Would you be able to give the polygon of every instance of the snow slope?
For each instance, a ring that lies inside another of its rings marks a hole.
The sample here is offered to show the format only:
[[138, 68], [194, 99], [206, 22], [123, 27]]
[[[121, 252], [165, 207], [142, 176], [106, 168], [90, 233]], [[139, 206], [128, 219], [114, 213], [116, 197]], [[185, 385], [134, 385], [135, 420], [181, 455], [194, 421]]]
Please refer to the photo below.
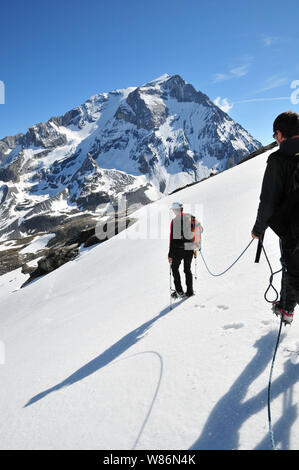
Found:
[[[5, 354], [0, 369], [0, 444], [3, 449], [270, 449], [267, 416], [267, 387], [272, 357], [279, 325], [262, 296], [268, 285], [269, 269], [263, 256], [259, 264], [254, 264], [256, 241], [252, 244], [236, 266], [223, 277], [211, 278], [199, 258], [196, 296], [185, 301], [178, 301], [173, 310], [169, 312], [169, 268], [167, 260], [170, 203], [178, 199], [184, 202], [201, 218], [204, 228], [203, 253], [212, 271], [220, 272], [234, 260], [250, 241], [267, 153], [194, 186], [142, 208], [136, 214], [139, 222], [103, 244], [82, 252], [80, 257], [22, 289], [15, 289], [25, 278], [19, 271], [5, 275], [1, 280], [0, 337]], [[291, 328], [284, 328], [273, 375], [272, 408], [275, 441], [279, 449], [299, 449], [298, 401], [299, 393], [299, 321], [296, 316]], [[279, 253], [277, 237], [270, 231], [265, 236], [265, 245], [274, 269], [279, 269]]]

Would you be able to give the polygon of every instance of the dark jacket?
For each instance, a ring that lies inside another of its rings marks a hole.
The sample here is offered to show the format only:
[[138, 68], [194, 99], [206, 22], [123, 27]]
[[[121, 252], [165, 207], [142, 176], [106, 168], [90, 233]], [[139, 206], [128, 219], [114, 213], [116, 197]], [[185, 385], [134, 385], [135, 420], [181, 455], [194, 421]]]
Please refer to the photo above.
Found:
[[[185, 252], [193, 250], [193, 235], [191, 230], [190, 219], [190, 214], [181, 213], [183, 215], [178, 215], [171, 221], [170, 230], [170, 237], [168, 257], [173, 258], [177, 256], [183, 256]], [[192, 246], [190, 249], [190, 242]]]
[[[278, 218], [276, 215], [289, 196], [292, 189], [293, 176], [296, 170], [297, 165], [299, 162], [299, 138], [295, 138], [285, 140], [280, 144], [280, 148], [269, 156], [263, 180], [259, 206], [256, 221], [252, 230], [255, 235], [259, 236], [263, 234], [268, 226], [276, 226]], [[275, 218], [275, 224], [272, 223]]]

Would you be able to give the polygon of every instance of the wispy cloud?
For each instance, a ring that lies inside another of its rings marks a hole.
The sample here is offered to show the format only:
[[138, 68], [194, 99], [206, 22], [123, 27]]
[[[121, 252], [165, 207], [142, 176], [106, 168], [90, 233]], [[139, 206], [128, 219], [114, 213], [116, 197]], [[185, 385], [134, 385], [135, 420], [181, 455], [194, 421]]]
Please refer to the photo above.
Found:
[[236, 101], [231, 105], [237, 104], [248, 103], [257, 102], [274, 101], [286, 100], [290, 100], [290, 96], [285, 96], [281, 97], [265, 98], [254, 98], [242, 100]]
[[229, 72], [225, 73], [218, 73], [214, 74], [213, 79], [214, 82], [220, 82], [237, 78], [239, 78], [248, 74], [250, 64], [248, 63], [232, 68]]
[[231, 70], [231, 74], [236, 77], [240, 77], [246, 75], [248, 73], [249, 65], [250, 64], [246, 64], [235, 68]]
[[229, 102], [228, 98], [224, 98], [218, 97], [213, 101], [216, 106], [217, 106], [223, 111], [227, 113], [236, 105], [241, 104], [249, 103], [262, 102], [281, 101], [285, 101], [290, 100], [290, 96], [283, 96], [279, 97], [275, 97], [271, 98], [265, 97], [257, 98], [253, 98], [241, 100], [238, 100], [234, 102]]
[[289, 79], [287, 77], [279, 75], [275, 75], [268, 77], [264, 82], [263, 86], [257, 91], [259, 92], [263, 92], [277, 88], [283, 86], [287, 85], [289, 83]]
[[272, 46], [279, 46], [284, 45], [287, 43], [293, 42], [293, 38], [289, 35], [289, 31], [286, 35], [274, 35], [265, 33], [259, 34], [258, 35], [258, 40], [261, 45], [266, 48], [268, 48]]
[[264, 34], [261, 34], [260, 39], [261, 42], [264, 47], [269, 47], [278, 43], [283, 39], [277, 36], [273, 36]]

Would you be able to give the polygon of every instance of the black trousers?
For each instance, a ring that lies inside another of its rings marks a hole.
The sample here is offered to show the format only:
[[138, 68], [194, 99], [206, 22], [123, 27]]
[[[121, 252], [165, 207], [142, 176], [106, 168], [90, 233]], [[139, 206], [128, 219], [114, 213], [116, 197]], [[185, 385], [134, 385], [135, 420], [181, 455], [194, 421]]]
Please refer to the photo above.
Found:
[[[287, 271], [286, 274], [286, 303], [285, 307], [289, 310], [293, 310], [298, 303], [299, 305], [299, 241], [282, 240], [282, 256], [285, 262]], [[281, 298], [280, 303], [282, 306], [283, 290], [283, 285], [281, 291]]]
[[173, 254], [172, 262], [171, 266], [174, 279], [175, 288], [177, 292], [183, 291], [182, 287], [180, 274], [179, 269], [180, 265], [183, 259], [185, 277], [186, 281], [187, 293], [193, 293], [193, 278], [191, 270], [191, 266], [193, 255], [193, 250], [178, 250]]

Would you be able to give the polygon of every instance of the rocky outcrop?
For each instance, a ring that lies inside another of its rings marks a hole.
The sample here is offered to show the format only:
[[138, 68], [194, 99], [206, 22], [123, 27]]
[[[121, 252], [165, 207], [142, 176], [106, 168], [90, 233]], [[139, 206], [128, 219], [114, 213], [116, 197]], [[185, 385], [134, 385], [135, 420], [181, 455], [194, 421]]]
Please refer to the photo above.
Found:
[[[94, 220], [91, 228], [79, 229], [79, 225], [72, 224], [69, 230], [62, 229], [56, 233], [56, 236], [48, 243], [48, 247], [43, 250], [42, 253], [42, 258], [38, 260], [37, 267], [33, 267], [27, 264], [29, 261], [17, 257], [17, 249], [13, 254], [14, 270], [21, 265], [23, 274], [29, 274], [29, 278], [25, 282], [22, 287], [27, 285], [34, 280], [49, 273], [77, 257], [79, 253], [79, 248], [82, 246], [86, 248], [104, 242], [113, 235], [115, 235], [126, 228], [134, 222], [134, 219], [121, 215], [117, 215], [101, 225], [100, 230], [101, 234], [106, 234], [104, 238], [99, 239]], [[32, 261], [32, 256], [29, 256], [29, 260]], [[41, 253], [37, 253], [40, 257]]]
[[57, 131], [51, 124], [51, 120], [46, 123], [40, 123], [36, 125], [29, 128], [27, 132], [24, 136], [22, 140], [22, 145], [25, 147], [30, 147], [30, 146], [47, 148], [51, 147], [51, 148], [64, 145], [67, 143], [67, 139], [65, 135]]
[[135, 119], [131, 122], [136, 125], [138, 129], [143, 128], [147, 130], [151, 130], [158, 127], [164, 123], [166, 119], [167, 115], [167, 108], [165, 104], [162, 100], [157, 100], [152, 102], [152, 106], [147, 105], [147, 96], [151, 100], [155, 93], [155, 92], [150, 89], [146, 90], [142, 90], [138, 88], [129, 94], [127, 99], [127, 103], [134, 112]]
[[38, 265], [36, 269], [31, 270], [29, 279], [21, 286], [23, 287], [34, 280], [49, 273], [58, 268], [64, 264], [75, 258], [78, 254], [78, 248], [77, 244], [74, 245], [66, 246], [59, 248], [54, 249], [50, 249], [48, 254], [45, 257], [38, 261]]

